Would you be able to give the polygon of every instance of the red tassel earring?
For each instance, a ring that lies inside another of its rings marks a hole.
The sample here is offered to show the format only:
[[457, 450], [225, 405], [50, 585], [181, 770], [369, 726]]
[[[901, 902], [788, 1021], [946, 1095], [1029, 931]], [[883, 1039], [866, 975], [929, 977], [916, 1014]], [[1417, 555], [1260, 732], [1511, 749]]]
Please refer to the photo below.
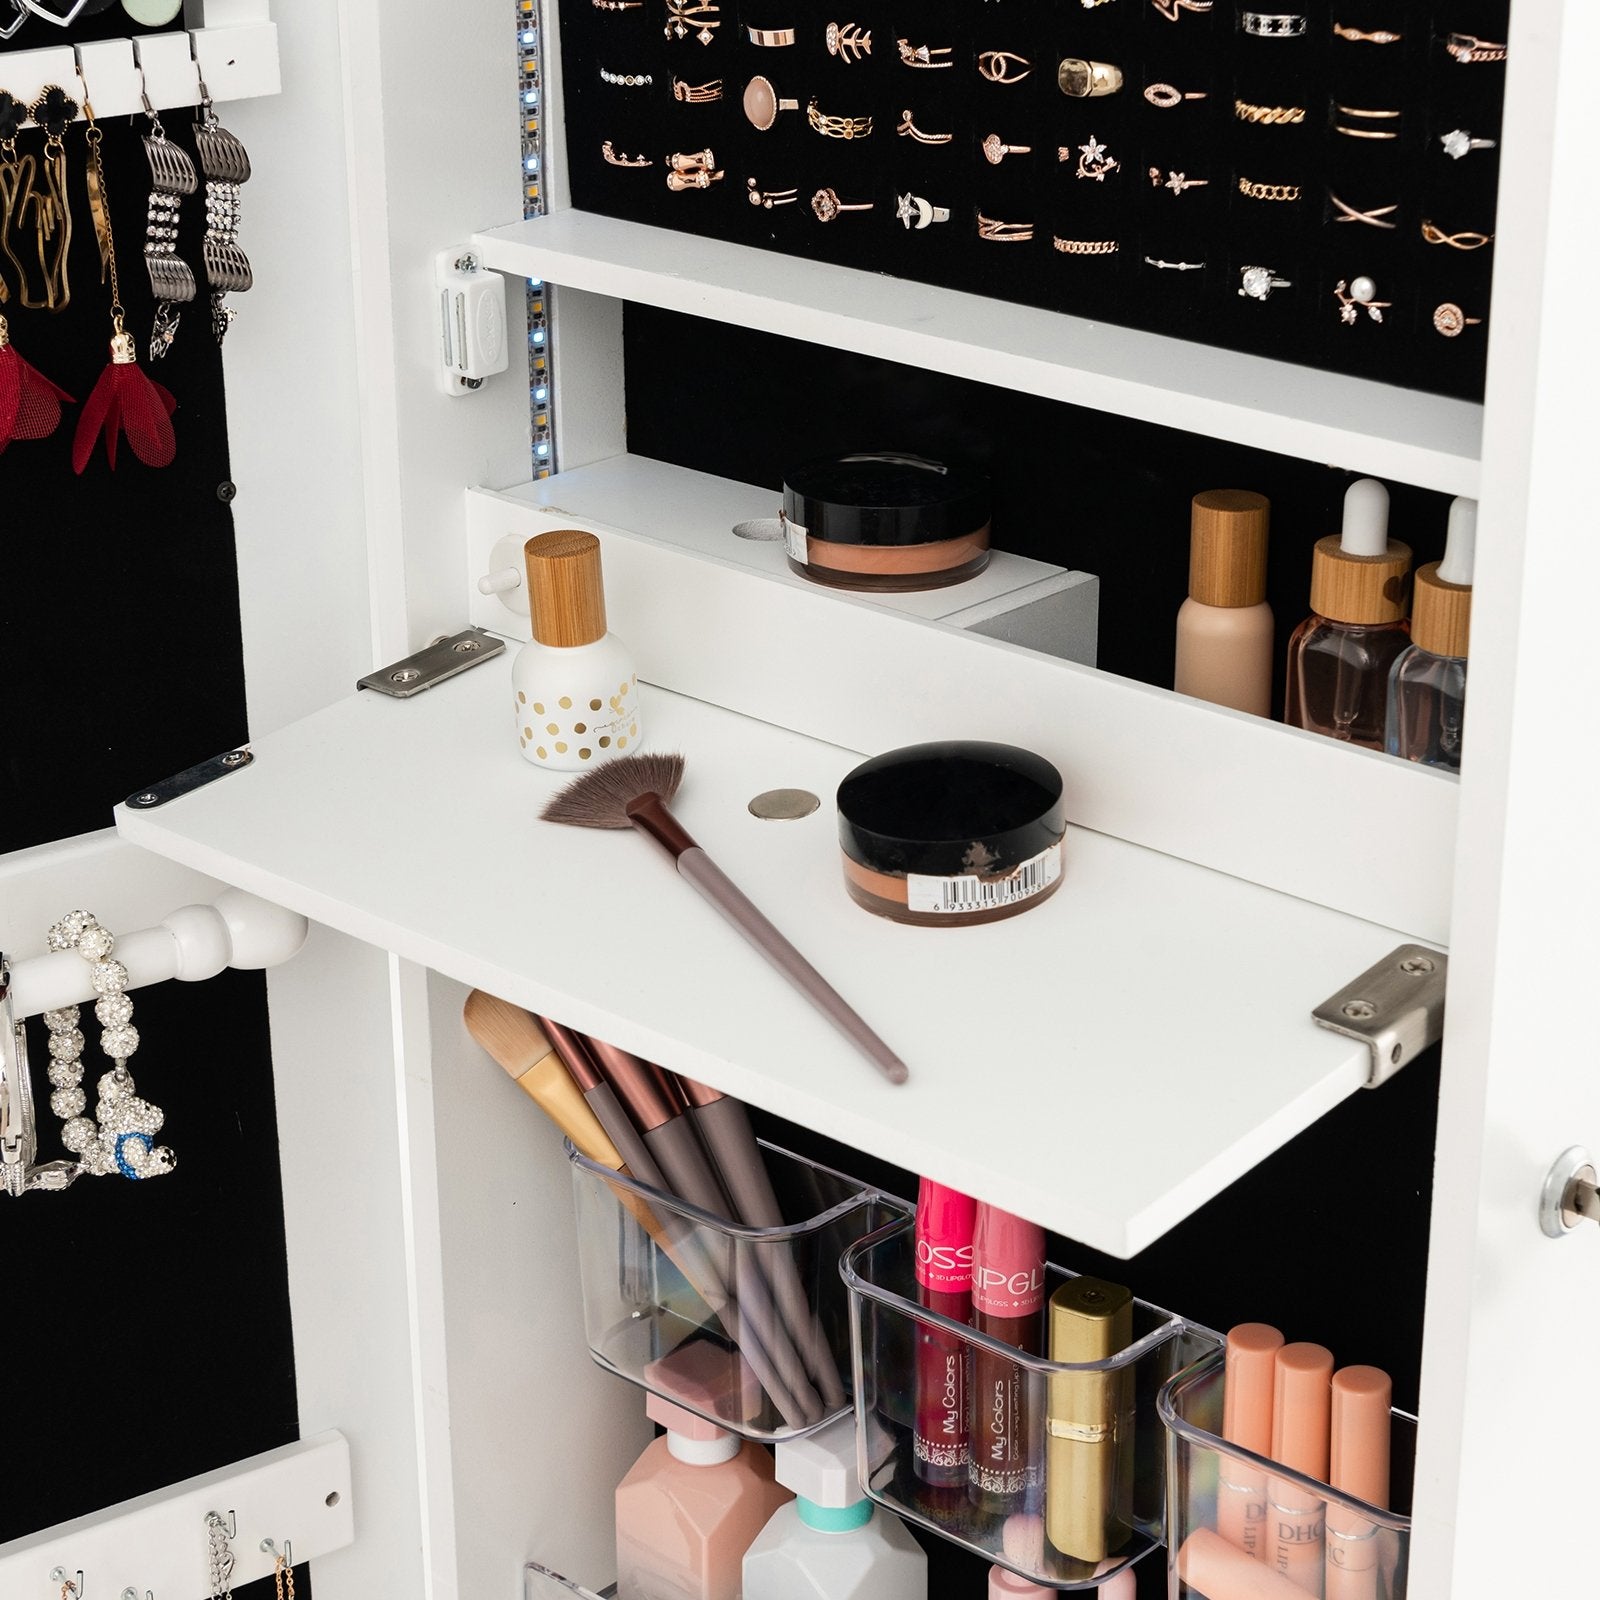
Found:
[[72, 397], [44, 376], [19, 355], [10, 342], [8, 322], [0, 315], [0, 454], [15, 439], [39, 439], [49, 436], [60, 423], [62, 402], [72, 403]]
[[102, 136], [85, 92], [84, 110], [90, 158], [88, 194], [102, 256], [103, 276], [109, 275], [112, 298], [111, 362], [102, 373], [81, 413], [74, 438], [73, 467], [80, 475], [85, 469], [103, 428], [108, 465], [115, 470], [118, 436], [124, 432], [137, 459], [154, 468], [170, 464], [176, 456], [176, 441], [170, 418], [177, 401], [164, 387], [151, 381], [138, 366], [136, 340], [126, 332], [100, 147]]

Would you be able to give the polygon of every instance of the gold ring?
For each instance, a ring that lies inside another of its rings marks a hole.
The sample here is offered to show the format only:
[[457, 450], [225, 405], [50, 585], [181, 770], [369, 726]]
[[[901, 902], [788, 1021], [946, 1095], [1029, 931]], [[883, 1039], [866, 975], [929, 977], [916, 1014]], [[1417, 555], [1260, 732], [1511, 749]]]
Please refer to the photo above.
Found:
[[743, 93], [742, 104], [747, 120], [759, 131], [770, 131], [781, 112], [798, 109], [798, 100], [781, 97], [773, 84], [764, 75], [756, 75], [749, 80]]
[[692, 189], [706, 190], [715, 182], [721, 181], [725, 175], [723, 170], [711, 170], [707, 168], [701, 168], [689, 171], [674, 170], [666, 172], [666, 180], [669, 190], [680, 192]]
[[1333, 220], [1338, 223], [1360, 222], [1382, 229], [1391, 230], [1398, 226], [1394, 221], [1382, 220], [1398, 210], [1398, 202], [1366, 211], [1361, 211], [1349, 205], [1330, 190], [1329, 201], [1341, 214]]
[[606, 139], [602, 146], [603, 159], [608, 163], [620, 167], [646, 167], [653, 164], [651, 159], [642, 156], [630, 157], [614, 149], [612, 141]]
[[845, 203], [841, 201], [834, 190], [830, 187], [820, 189], [812, 196], [811, 207], [818, 220], [825, 223], [836, 219], [840, 214], [850, 211], [863, 211], [875, 208], [872, 202], [860, 203]]
[[896, 41], [901, 61], [909, 67], [920, 69], [950, 68], [954, 63], [947, 59], [933, 59], [937, 57], [949, 57], [953, 54], [950, 47], [929, 47], [925, 45], [913, 46], [905, 39], [901, 38]]
[[1301, 198], [1301, 186], [1293, 184], [1271, 184], [1256, 182], [1241, 176], [1238, 180], [1238, 192], [1243, 196], [1260, 200], [1280, 202], [1294, 202]]
[[1210, 12], [1212, 8], [1212, 0], [1152, 0], [1152, 4], [1157, 12], [1165, 19], [1175, 23], [1180, 21], [1180, 12], [1187, 11], [1202, 14]]
[[665, 38], [681, 40], [692, 31], [703, 46], [709, 46], [714, 40], [715, 32], [720, 26], [720, 20], [716, 20], [721, 8], [708, 0], [667, 0], [669, 16], [664, 31]]
[[1034, 235], [1033, 223], [1016, 223], [987, 218], [980, 211], [977, 215], [977, 230], [979, 238], [996, 242], [1030, 242]]
[[1173, 85], [1165, 83], [1154, 83], [1147, 86], [1143, 92], [1144, 97], [1151, 105], [1164, 109], [1176, 107], [1185, 101], [1207, 99], [1208, 95], [1204, 92], [1181, 92]]
[[897, 126], [896, 131], [899, 136], [909, 137], [920, 143], [931, 145], [940, 145], [950, 143], [954, 136], [950, 133], [929, 134], [922, 131], [914, 125], [911, 110], [903, 110], [901, 119]]
[[1107, 255], [1117, 253], [1119, 246], [1117, 240], [1071, 240], [1053, 236], [1052, 240], [1053, 248], [1059, 252], [1072, 255]]
[[1395, 140], [1399, 135], [1392, 131], [1353, 128], [1348, 125], [1336, 124], [1333, 131], [1344, 136], [1366, 139], [1385, 140]]
[[723, 95], [723, 79], [717, 79], [698, 85], [692, 85], [674, 75], [672, 82], [672, 88], [675, 100], [686, 103], [708, 103], [720, 100]]
[[777, 206], [795, 203], [797, 196], [797, 189], [791, 189], [775, 191], [770, 190], [764, 191], [759, 188], [757, 180], [750, 176], [747, 180], [747, 196], [751, 204], [769, 210]]
[[1235, 115], [1239, 120], [1257, 124], [1274, 125], [1290, 125], [1302, 123], [1306, 113], [1303, 107], [1276, 107], [1253, 104], [1235, 99]]
[[983, 51], [977, 57], [977, 70], [986, 80], [999, 84], [1015, 84], [1026, 78], [1031, 72], [1031, 63], [1028, 59], [1009, 51]]
[[1398, 119], [1403, 113], [1399, 110], [1387, 110], [1352, 108], [1336, 104], [1333, 109], [1340, 115], [1354, 118], [1371, 120]]
[[1180, 195], [1190, 187], [1208, 186], [1211, 180], [1199, 179], [1191, 179], [1183, 172], [1169, 169], [1167, 176], [1164, 181], [1159, 167], [1151, 166], [1147, 170], [1152, 187], [1164, 187], [1170, 190], [1176, 195]]
[[747, 34], [751, 44], [762, 47], [776, 47], [793, 46], [796, 38], [795, 30], [791, 28], [772, 30], [760, 29], [747, 25]]
[[1506, 61], [1508, 52], [1506, 44], [1487, 41], [1469, 34], [1451, 33], [1446, 40], [1446, 49], [1453, 59], [1461, 63], [1490, 62]]
[[872, 37], [870, 29], [862, 30], [855, 23], [840, 24], [830, 21], [825, 28], [825, 44], [830, 54], [838, 57], [846, 64], [850, 64], [871, 53]]
[[1378, 44], [1401, 42], [1403, 34], [1386, 30], [1366, 31], [1353, 27], [1335, 23], [1332, 29], [1335, 36], [1350, 42], [1368, 42]]
[[1031, 153], [1032, 147], [1024, 146], [1012, 146], [1003, 142], [998, 134], [991, 133], [981, 142], [981, 149], [987, 161], [992, 165], [999, 165], [1007, 154], [1018, 153]]
[[1421, 232], [1424, 242], [1435, 245], [1448, 245], [1459, 250], [1467, 251], [1478, 250], [1493, 241], [1495, 235], [1473, 230], [1467, 230], [1451, 234], [1437, 227], [1432, 221], [1424, 220], [1421, 224]]
[[1123, 85], [1122, 70], [1113, 64], [1079, 58], [1064, 58], [1058, 66], [1058, 85], [1062, 93], [1073, 98], [1103, 97], [1117, 92]]
[[871, 115], [844, 117], [821, 113], [814, 98], [807, 104], [807, 123], [822, 136], [850, 140], [870, 136], [873, 129], [873, 119]]
[[1483, 318], [1466, 316], [1460, 306], [1446, 301], [1440, 304], [1433, 313], [1433, 324], [1437, 332], [1446, 337], [1457, 337], [1466, 326], [1481, 325]]

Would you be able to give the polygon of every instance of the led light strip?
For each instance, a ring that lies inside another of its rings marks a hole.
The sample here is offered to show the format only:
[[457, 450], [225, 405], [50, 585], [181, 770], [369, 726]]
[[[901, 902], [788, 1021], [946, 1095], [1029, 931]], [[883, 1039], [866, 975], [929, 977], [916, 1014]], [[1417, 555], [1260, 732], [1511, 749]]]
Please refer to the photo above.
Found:
[[[543, 114], [543, 35], [536, 0], [514, 0], [519, 68], [519, 112], [522, 127], [521, 150], [524, 217], [535, 217], [545, 213], [542, 122]], [[556, 469], [556, 445], [553, 422], [553, 333], [545, 285], [540, 279], [527, 281], [529, 391], [532, 427], [533, 478], [548, 478]]]

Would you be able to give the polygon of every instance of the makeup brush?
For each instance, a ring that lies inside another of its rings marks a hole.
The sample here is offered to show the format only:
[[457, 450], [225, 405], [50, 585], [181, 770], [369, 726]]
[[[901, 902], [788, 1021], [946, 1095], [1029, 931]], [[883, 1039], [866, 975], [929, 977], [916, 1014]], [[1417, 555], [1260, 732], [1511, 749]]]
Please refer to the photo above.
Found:
[[900, 1084], [910, 1076], [904, 1063], [717, 866], [668, 810], [684, 776], [685, 758], [677, 753], [623, 756], [582, 775], [553, 798], [542, 811], [544, 820], [579, 826], [618, 829], [634, 827], [655, 840], [675, 860], [679, 872], [828, 1019], [853, 1042], [890, 1082]]

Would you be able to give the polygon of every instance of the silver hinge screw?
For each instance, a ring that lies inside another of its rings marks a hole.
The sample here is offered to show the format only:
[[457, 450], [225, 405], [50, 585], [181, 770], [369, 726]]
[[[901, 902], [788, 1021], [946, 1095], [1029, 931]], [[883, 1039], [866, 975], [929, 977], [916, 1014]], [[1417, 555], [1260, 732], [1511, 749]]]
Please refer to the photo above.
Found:
[[421, 671], [415, 668], [403, 668], [390, 674], [390, 680], [399, 684], [405, 684], [413, 682], [422, 676]]
[[1435, 969], [1435, 964], [1431, 958], [1419, 955], [1413, 955], [1400, 963], [1400, 971], [1413, 976], [1424, 976], [1432, 973]]
[[1344, 1015], [1352, 1020], [1365, 1021], [1372, 1019], [1376, 1014], [1376, 1008], [1373, 1003], [1365, 1000], [1356, 1000], [1345, 1003], [1341, 1008]]
[[466, 273], [476, 272], [480, 265], [479, 258], [473, 252], [467, 252], [456, 258], [454, 263], [456, 270]]

